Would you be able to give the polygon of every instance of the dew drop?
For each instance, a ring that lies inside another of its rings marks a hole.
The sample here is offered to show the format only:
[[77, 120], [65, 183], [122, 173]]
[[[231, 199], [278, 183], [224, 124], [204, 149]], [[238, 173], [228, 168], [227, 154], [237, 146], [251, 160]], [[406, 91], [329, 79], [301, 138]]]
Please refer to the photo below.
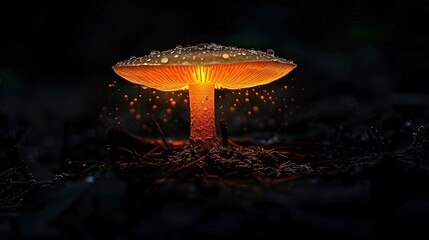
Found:
[[266, 53], [272, 56], [274, 56], [275, 52], [274, 54], [274, 50], [270, 49], [267, 49]]
[[223, 59], [229, 59], [229, 54], [228, 53], [224, 53], [222, 56]]
[[202, 50], [206, 47], [205, 44], [201, 43], [200, 42], [197, 46], [198, 51], [199, 50]]
[[176, 54], [172, 57], [177, 58], [180, 56], [177, 54]]
[[166, 57], [162, 57], [164, 58], [161, 58], [160, 62], [161, 60], [161, 63], [166, 63], [170, 60]]

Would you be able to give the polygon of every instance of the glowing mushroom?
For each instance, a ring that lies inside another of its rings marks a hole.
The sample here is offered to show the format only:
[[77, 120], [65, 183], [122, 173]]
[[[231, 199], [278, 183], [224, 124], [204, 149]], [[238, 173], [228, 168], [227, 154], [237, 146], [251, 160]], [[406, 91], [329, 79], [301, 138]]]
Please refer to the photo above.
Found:
[[274, 56], [272, 49], [266, 52], [233, 47], [224, 46], [212, 43], [184, 47], [178, 46], [174, 49], [163, 51], [153, 51], [148, 55], [138, 58], [134, 57], [116, 64], [113, 68], [116, 74], [131, 82], [164, 91], [189, 90], [190, 112], [190, 141], [192, 145], [200, 146], [204, 149], [210, 149], [213, 144], [217, 142], [215, 122], [214, 95], [215, 88], [239, 89], [252, 87], [267, 84], [284, 76], [297, 66], [292, 61]]

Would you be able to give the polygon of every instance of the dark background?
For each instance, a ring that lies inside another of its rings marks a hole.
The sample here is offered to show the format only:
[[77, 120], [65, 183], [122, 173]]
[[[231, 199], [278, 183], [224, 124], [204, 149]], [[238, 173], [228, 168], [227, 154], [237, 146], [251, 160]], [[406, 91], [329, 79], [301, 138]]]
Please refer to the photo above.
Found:
[[[428, 10], [424, 1], [250, 1], [241, 4], [230, 1], [203, 2], [188, 4], [181, 2], [113, 0], [109, 1], [85, 1], [29, 2], [11, 1], [0, 9], [1, 32], [0, 59], [0, 131], [6, 135], [11, 129], [17, 132], [26, 159], [29, 163], [41, 161], [52, 167], [58, 159], [86, 157], [96, 158], [97, 145], [103, 147], [106, 127], [117, 126], [118, 117], [122, 127], [138, 132], [148, 118], [139, 122], [127, 121], [128, 108], [123, 107], [122, 95], [148, 94], [148, 90], [138, 89], [113, 73], [111, 66], [133, 55], [138, 56], [147, 54], [152, 50], [162, 50], [200, 43], [211, 43], [263, 50], [273, 49], [277, 55], [294, 61], [299, 66], [275, 85], [266, 86], [267, 90], [289, 85], [288, 91], [277, 92], [286, 98], [264, 115], [246, 116], [247, 108], [240, 113], [244, 118], [235, 119], [228, 113], [221, 115], [230, 121], [231, 134], [236, 137], [251, 132], [255, 124], [255, 132], [279, 132], [292, 135], [299, 132], [301, 137], [317, 137], [331, 126], [361, 126], [362, 130], [373, 124], [383, 129], [392, 117], [414, 128], [425, 123], [428, 116], [429, 97], [426, 85], [426, 74], [429, 67], [428, 54], [429, 33], [424, 25]], [[168, 137], [178, 130], [178, 137], [188, 135], [187, 108], [183, 106], [184, 115], [172, 124], [162, 124]], [[82, 155], [70, 149], [81, 149], [84, 145], [93, 147]], [[150, 111], [151, 106], [142, 104], [138, 110], [143, 114]], [[49, 171], [49, 167], [40, 167], [40, 176]], [[107, 87], [114, 81], [118, 81], [113, 90]], [[270, 126], [267, 115], [275, 119]], [[230, 105], [225, 99], [220, 104]], [[261, 105], [261, 109], [268, 109], [267, 105]], [[278, 108], [284, 108], [282, 112], [274, 111]], [[235, 128], [235, 124], [243, 124]]]

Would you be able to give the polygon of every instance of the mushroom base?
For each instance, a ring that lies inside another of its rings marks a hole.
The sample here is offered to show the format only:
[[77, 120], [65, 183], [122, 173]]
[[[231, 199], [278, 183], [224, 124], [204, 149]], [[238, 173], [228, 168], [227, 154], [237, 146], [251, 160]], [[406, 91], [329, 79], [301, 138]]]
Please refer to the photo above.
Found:
[[214, 101], [215, 95], [214, 93], [215, 89], [213, 84], [205, 83], [201, 83], [197, 84], [190, 84], [189, 87], [190, 116], [190, 143], [195, 146], [199, 146], [205, 149], [210, 149], [217, 141], [215, 122], [215, 116]]

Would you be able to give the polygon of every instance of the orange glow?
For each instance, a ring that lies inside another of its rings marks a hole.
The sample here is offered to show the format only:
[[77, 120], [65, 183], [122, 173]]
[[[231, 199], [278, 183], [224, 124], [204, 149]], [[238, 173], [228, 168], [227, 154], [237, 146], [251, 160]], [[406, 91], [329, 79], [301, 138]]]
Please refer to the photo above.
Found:
[[168, 65], [160, 66], [154, 65], [116, 66], [113, 68], [116, 73], [131, 82], [143, 85], [163, 91], [173, 91], [186, 89], [188, 84], [209, 83], [214, 85], [218, 88], [225, 88], [232, 89], [247, 88], [255, 86], [267, 84], [288, 74], [295, 66], [295, 65], [281, 63], [273, 61], [254, 61], [252, 62], [240, 62], [232, 64], [202, 65], [189, 66], [187, 65]]
[[257, 106], [253, 106], [252, 110], [254, 111], [252, 112], [259, 112], [259, 107]]
[[189, 85], [190, 107], [191, 132], [190, 137], [190, 141], [195, 145], [200, 146], [204, 149], [209, 149], [217, 142], [215, 122], [214, 113], [214, 85], [206, 83], [204, 84], [193, 84]]
[[[116, 64], [113, 69], [116, 74], [133, 83], [163, 91], [171, 92], [189, 89], [189, 99], [182, 100], [184, 104], [189, 103], [190, 111], [190, 143], [195, 146], [199, 146], [208, 151], [217, 141], [216, 132], [214, 103], [215, 97], [214, 93], [215, 89], [240, 89], [249, 88], [270, 83], [286, 75], [296, 67], [293, 62], [279, 57], [275, 57], [272, 51], [265, 52], [232, 47], [227, 47], [215, 44], [201, 44], [197, 46], [181, 47], [151, 54], [138, 58], [134, 57]], [[236, 97], [234, 105], [229, 108], [229, 112], [235, 112], [237, 105], [241, 100]], [[177, 105], [174, 100], [170, 99], [171, 108]], [[255, 105], [253, 112], [259, 112], [259, 108]], [[263, 96], [257, 92], [255, 94], [265, 101]], [[245, 98], [244, 102], [250, 102], [250, 98]], [[159, 100], [160, 96], [155, 96], [154, 100]], [[156, 109], [158, 105], [153, 105], [152, 110]], [[244, 95], [249, 96], [248, 89]], [[152, 91], [152, 95], [156, 95], [156, 91]], [[239, 90], [236, 95], [242, 95]], [[249, 116], [253, 111], [248, 111]], [[162, 121], [168, 121], [165, 117]], [[167, 113], [172, 109], [168, 108]]]
[[137, 113], [139, 114], [136, 114], [135, 119], [137, 120], [141, 120], [142, 117], [141, 114]]

